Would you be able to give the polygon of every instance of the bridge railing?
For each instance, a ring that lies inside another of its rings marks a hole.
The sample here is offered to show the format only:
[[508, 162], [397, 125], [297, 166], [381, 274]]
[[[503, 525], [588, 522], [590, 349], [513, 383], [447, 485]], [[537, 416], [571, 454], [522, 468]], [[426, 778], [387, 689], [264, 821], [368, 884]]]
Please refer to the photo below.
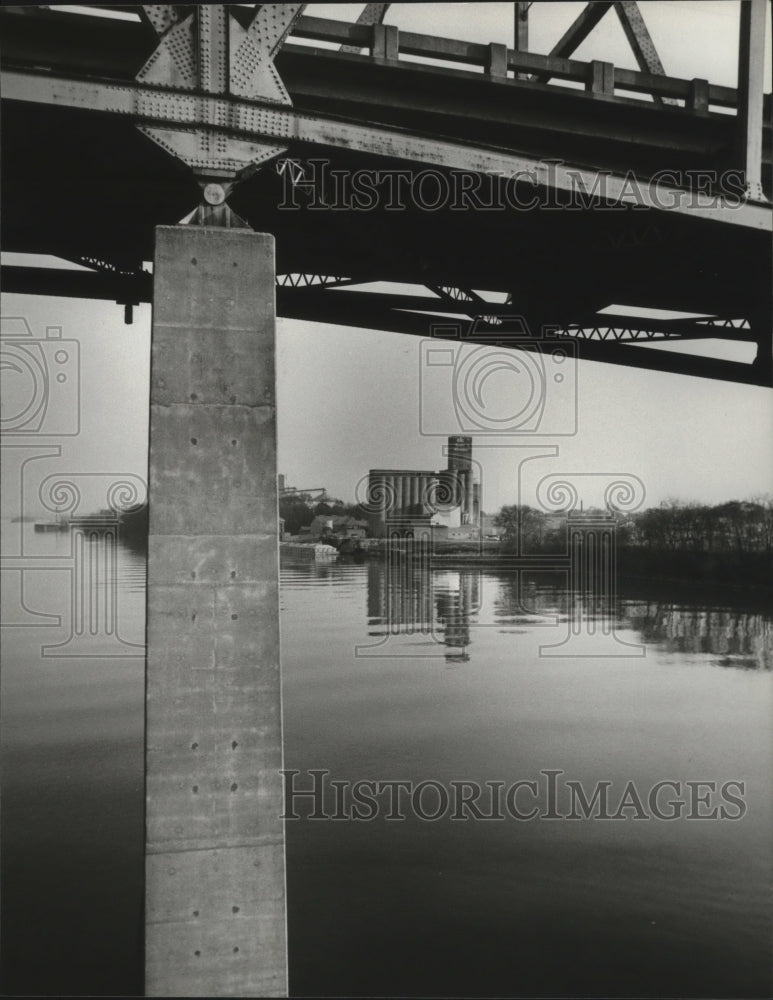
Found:
[[514, 50], [497, 43], [486, 44], [401, 31], [394, 25], [368, 25], [304, 15], [294, 25], [290, 38], [357, 47], [368, 51], [373, 58], [394, 61], [406, 56], [458, 64], [463, 67], [476, 67], [489, 76], [505, 78], [508, 71], [518, 74], [530, 74], [534, 79], [520, 82], [537, 83], [542, 78], [552, 78], [581, 85], [590, 93], [612, 97], [618, 91], [676, 100], [694, 112], [706, 112], [711, 107], [737, 109], [739, 92], [734, 88], [712, 84], [704, 79], [689, 80], [624, 69], [607, 62], [577, 60]]
[[[400, 61], [400, 56], [457, 65], [462, 68], [474, 68], [493, 78], [506, 78], [510, 71], [521, 86], [530, 86], [554, 79], [581, 87], [592, 96], [605, 97], [640, 95], [650, 99], [663, 99], [680, 102], [684, 109], [697, 114], [706, 113], [712, 108], [738, 110], [740, 93], [736, 88], [718, 85], [701, 78], [691, 80], [625, 69], [608, 62], [579, 60], [516, 50], [499, 43], [487, 44], [399, 30], [396, 25], [362, 24], [303, 14], [295, 23], [288, 40], [314, 41], [335, 49], [345, 46], [367, 51], [372, 58], [391, 62]], [[139, 18], [138, 6], [114, 5], [90, 5], [90, 12], [116, 11]], [[769, 123], [771, 114], [771, 95], [764, 95], [764, 120]]]

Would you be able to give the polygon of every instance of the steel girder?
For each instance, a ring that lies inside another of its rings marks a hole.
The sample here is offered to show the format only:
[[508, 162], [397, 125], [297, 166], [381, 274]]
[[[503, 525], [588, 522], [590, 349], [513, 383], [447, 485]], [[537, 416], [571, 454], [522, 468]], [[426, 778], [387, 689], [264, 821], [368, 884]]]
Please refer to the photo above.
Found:
[[[599, 172], [557, 163], [551, 163], [512, 153], [503, 153], [428, 136], [418, 136], [372, 124], [367, 125], [307, 114], [266, 102], [184, 92], [169, 95], [164, 89], [139, 83], [133, 86], [77, 80], [9, 69], [2, 73], [3, 98], [127, 116], [154, 129], [177, 136], [174, 147], [181, 158], [207, 172], [213, 170], [212, 162], [225, 163], [219, 153], [211, 160], [199, 159], [198, 127], [202, 121], [217, 123], [204, 130], [228, 140], [226, 159], [231, 164], [231, 150], [243, 143], [249, 148], [245, 156], [254, 156], [255, 136], [260, 136], [259, 146], [279, 149], [296, 142], [322, 150], [343, 149], [454, 170], [493, 175], [502, 178], [521, 178], [536, 186], [576, 193], [579, 189], [591, 197], [598, 188]], [[628, 203], [663, 211], [680, 212], [725, 223], [773, 231], [773, 217], [769, 205], [737, 204], [737, 200], [719, 196], [699, 199], [681, 197], [678, 189], [604, 174], [605, 196], [610, 203]]]
[[[638, 317], [597, 314], [578, 323], [550, 323], [551, 343], [572, 343], [581, 359], [645, 369], [766, 386], [771, 386], [771, 370], [763, 363], [745, 364], [636, 346], [638, 342], [652, 344], [682, 340], [722, 339], [734, 342], [759, 342], [760, 334], [745, 320], [711, 316], [693, 320], [657, 320]], [[428, 337], [432, 330], [452, 323], [446, 314], [457, 310], [463, 327], [469, 324], [469, 302], [443, 294], [438, 298], [359, 291], [334, 291], [336, 287], [358, 283], [353, 279], [332, 279], [325, 276], [308, 276], [309, 282], [287, 281], [287, 276], [277, 276], [277, 308], [280, 316], [313, 322], [386, 330]], [[44, 294], [138, 302], [152, 300], [152, 276], [146, 273], [131, 275], [29, 267], [7, 266], [2, 268], [2, 280], [5, 291], [29, 294]], [[502, 345], [502, 331], [485, 316], [476, 328], [474, 344]], [[514, 306], [489, 304], [478, 295], [476, 304], [488, 314], [512, 317]], [[536, 344], [519, 345], [519, 349], [540, 350]]]
[[[599, 171], [548, 165], [534, 157], [520, 156], [471, 141], [447, 141], [430, 132], [410, 134], [396, 126], [342, 120], [324, 112], [303, 113], [283, 102], [282, 90], [275, 87], [267, 95], [241, 96], [230, 78], [235, 74], [230, 36], [224, 48], [216, 40], [223, 37], [224, 24], [212, 26], [203, 13], [179, 11], [174, 19], [162, 10], [156, 17], [161, 54], [151, 58], [135, 83], [88, 76], [78, 80], [65, 73], [36, 73], [5, 63], [3, 97], [48, 107], [107, 113], [111, 118], [173, 135], [176, 146], [173, 151], [201, 174], [212, 176], [222, 169], [232, 176], [254, 164], [255, 147], [298, 150], [317, 149], [339, 155], [369, 156], [386, 163], [416, 163], [444, 169], [486, 173], [499, 177], [522, 173], [543, 190], [584, 190], [589, 205], [603, 204], [604, 199], [594, 192]], [[612, 342], [622, 323], [576, 309], [565, 311], [564, 335], [596, 346], [586, 348], [618, 363], [690, 372], [760, 383], [762, 366], [733, 366], [669, 354], [665, 352], [635, 351], [633, 345]], [[770, 231], [770, 207], [748, 204], [733, 212], [723, 199], [710, 200], [697, 209], [673, 203], [674, 189], [631, 183], [629, 178], [607, 176], [606, 197], [650, 208], [644, 218], [668, 220], [668, 212], [730, 224], [732, 229]], [[370, 325], [400, 329], [411, 325], [411, 314], [394, 303], [337, 298], [315, 299], [313, 288], [293, 287], [280, 290], [289, 310], [319, 309], [319, 313], [305, 318], [343, 317], [329, 321], [350, 322], [343, 314], [352, 309], [354, 318], [368, 316]], [[440, 288], [485, 287], [441, 267], [432, 277]], [[402, 65], [388, 56], [378, 69], [382, 73], [425, 73], [427, 68]], [[242, 142], [246, 154], [234, 162], [212, 162], [222, 142], [233, 152]], [[138, 292], [125, 281], [108, 296], [136, 302]], [[188, 63], [173, 52], [169, 33], [184, 34]], [[401, 39], [401, 52], [417, 45], [426, 47], [432, 39], [417, 42], [407, 32]], [[492, 81], [459, 72], [457, 79], [470, 76], [469, 87], [492, 87]], [[759, 339], [759, 327], [755, 324], [753, 338], [748, 331], [730, 330], [730, 339]], [[694, 326], [680, 329], [684, 339], [710, 335]], [[330, 32], [329, 24], [314, 28], [314, 19], [305, 19], [305, 33]], [[262, 58], [273, 64], [274, 43], [263, 41]], [[505, 65], [521, 60], [540, 59], [526, 54], [506, 54]], [[675, 94], [683, 83], [665, 80], [657, 85]], [[471, 293], [461, 293], [456, 302], [469, 313]], [[242, 14], [236, 23], [240, 32], [249, 32], [249, 21]], [[475, 306], [494, 318], [498, 310], [482, 302]], [[85, 278], [54, 278], [49, 272], [47, 281], [80, 281], [85, 288]], [[453, 311], [452, 298], [431, 310]], [[377, 66], [374, 61], [358, 57], [359, 66]], [[317, 259], [305, 270], [320, 269], [326, 265]], [[182, 74], [182, 90], [170, 87]], [[313, 284], [331, 283], [324, 273]], [[426, 334], [428, 317], [417, 318]], [[439, 39], [440, 48], [459, 44]], [[361, 39], [362, 24], [351, 37]], [[272, 78], [272, 72], [264, 66], [263, 77]], [[339, 267], [337, 274], [351, 273], [347, 267]], [[623, 238], [610, 229], [610, 240]], [[671, 338], [674, 327], [660, 335]], [[607, 106], [625, 103], [613, 98]], [[641, 359], [642, 353], [650, 356], [646, 364]], [[327, 61], [336, 54], [322, 53]], [[749, 85], [755, 80], [750, 70]]]

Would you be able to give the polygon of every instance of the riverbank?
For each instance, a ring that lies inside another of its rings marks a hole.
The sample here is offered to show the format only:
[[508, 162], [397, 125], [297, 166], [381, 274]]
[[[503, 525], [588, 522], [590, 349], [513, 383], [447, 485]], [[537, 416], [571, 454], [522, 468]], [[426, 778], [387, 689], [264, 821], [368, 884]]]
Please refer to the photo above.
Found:
[[339, 554], [335, 547], [326, 544], [318, 543], [311, 544], [305, 543], [279, 542], [280, 557], [310, 561], [320, 560], [329, 561], [337, 559]]
[[[731, 588], [735, 590], [753, 589], [773, 593], [773, 557], [766, 553], [717, 553], [662, 551], [632, 547], [618, 549], [616, 556], [616, 580], [653, 580], [698, 586]], [[536, 573], [555, 573], [570, 568], [566, 554], [551, 552], [532, 552], [520, 557], [502, 551], [498, 544], [435, 546], [428, 560], [433, 567], [455, 568], [472, 567], [495, 570], [522, 569]], [[370, 558], [384, 558], [387, 550], [386, 540], [371, 540], [363, 554]], [[407, 558], [419, 555], [417, 550], [407, 543], [402, 549]]]

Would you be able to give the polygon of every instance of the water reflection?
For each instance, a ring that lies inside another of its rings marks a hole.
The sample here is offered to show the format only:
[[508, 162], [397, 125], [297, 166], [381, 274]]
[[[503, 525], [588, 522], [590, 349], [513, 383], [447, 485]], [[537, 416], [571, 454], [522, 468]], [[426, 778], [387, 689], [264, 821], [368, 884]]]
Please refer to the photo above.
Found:
[[[291, 996], [466, 996], [749, 997], [770, 995], [770, 745], [771, 671], [714, 668], [769, 649], [769, 618], [721, 593], [715, 603], [695, 600], [695, 588], [637, 582], [619, 587], [612, 609], [618, 633], [648, 646], [646, 660], [545, 660], [539, 648], [566, 634], [574, 600], [566, 574], [524, 575], [461, 564], [434, 569], [411, 561], [392, 568], [375, 559], [362, 566], [327, 565], [321, 578], [310, 568], [287, 571], [283, 580], [283, 684], [286, 768], [324, 768], [344, 780], [477, 781], [530, 779], [549, 767], [583, 783], [588, 798], [599, 781], [648, 790], [661, 781], [744, 781], [750, 808], [741, 822], [477, 822], [404, 820], [351, 823], [304, 821], [287, 825], [290, 974]], [[585, 591], [583, 619], [604, 614], [604, 606]], [[367, 641], [369, 661], [352, 652]]]
[[[399, 637], [425, 637], [427, 645], [435, 644], [434, 655], [442, 654], [447, 662], [470, 662], [477, 627], [496, 626], [500, 632], [519, 636], [541, 630], [546, 641], [553, 636], [548, 630], [561, 626], [570, 639], [603, 640], [606, 653], [598, 649], [584, 654], [582, 646], [570, 646], [568, 640], [541, 645], [542, 655], [588, 655], [637, 655], [648, 646], [660, 646], [668, 652], [715, 655], [714, 665], [744, 669], [773, 670], [773, 642], [770, 616], [721, 608], [702, 608], [674, 603], [631, 601], [622, 593], [610, 604], [609, 596], [570, 588], [565, 573], [529, 575], [523, 571], [497, 574], [475, 568], [433, 569], [428, 560], [370, 560], [367, 566], [367, 600], [368, 634], [381, 640], [374, 650]], [[643, 647], [620, 638], [626, 632], [643, 643]], [[399, 655], [395, 642], [387, 655]]]
[[463, 571], [455, 574], [451, 573], [444, 574], [442, 579], [436, 579], [435, 607], [437, 620], [443, 631], [443, 642], [449, 648], [445, 655], [446, 660], [450, 662], [467, 662], [470, 658], [467, 648], [470, 644], [470, 622], [480, 609], [480, 573], [473, 571]]
[[385, 640], [395, 636], [424, 636], [430, 641], [446, 647], [443, 654], [447, 663], [469, 662], [470, 625], [476, 621], [481, 603], [481, 571], [472, 568], [453, 571], [432, 571], [428, 560], [390, 559], [386, 561], [370, 560], [367, 570], [367, 592], [368, 634]]
[[701, 654], [712, 654], [717, 657], [712, 663], [720, 666], [760, 670], [773, 670], [773, 642], [770, 618], [758, 613], [745, 613], [727, 609], [705, 608], [685, 608], [668, 602], [627, 603], [626, 612], [646, 642], [661, 644], [669, 652]]
[[[145, 556], [121, 544], [110, 531], [80, 529], [32, 535], [32, 524], [23, 525], [29, 536], [15, 567], [3, 568], [2, 751], [3, 755], [2, 870], [4, 921], [3, 992], [12, 995], [131, 995], [142, 989], [143, 780]], [[39, 960], [41, 938], [46, 941], [46, 961]], [[3, 522], [4, 539], [15, 532]]]

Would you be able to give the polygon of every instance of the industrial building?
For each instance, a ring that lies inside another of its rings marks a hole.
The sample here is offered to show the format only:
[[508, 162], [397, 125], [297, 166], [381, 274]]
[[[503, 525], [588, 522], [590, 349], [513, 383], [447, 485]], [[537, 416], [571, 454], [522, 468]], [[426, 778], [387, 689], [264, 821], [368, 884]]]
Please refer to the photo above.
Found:
[[472, 453], [472, 437], [463, 435], [449, 436], [447, 449], [448, 461], [447, 468], [441, 471], [394, 469], [370, 469], [368, 481], [369, 534], [373, 537], [385, 537], [396, 533], [408, 536], [414, 535], [417, 530], [428, 530], [431, 525], [447, 533], [448, 537], [465, 538], [477, 538], [480, 530], [480, 484], [475, 475]]

